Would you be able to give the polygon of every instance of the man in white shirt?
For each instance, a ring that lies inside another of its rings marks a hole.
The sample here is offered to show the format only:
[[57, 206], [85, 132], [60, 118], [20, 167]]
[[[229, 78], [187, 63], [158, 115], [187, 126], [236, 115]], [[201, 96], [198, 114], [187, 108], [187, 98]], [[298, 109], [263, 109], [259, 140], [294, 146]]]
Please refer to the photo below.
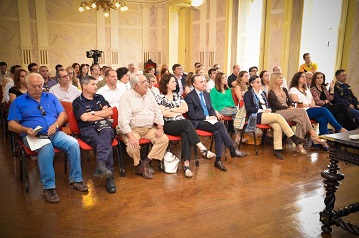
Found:
[[217, 69], [213, 68], [210, 68], [208, 71], [209, 80], [206, 87], [207, 92], [210, 92], [212, 88], [216, 87], [215, 86], [215, 77], [217, 73]]
[[50, 88], [49, 92], [55, 95], [60, 101], [64, 101], [73, 102], [81, 93], [81, 91], [75, 86], [71, 84], [71, 81], [67, 72], [65, 69], [60, 69], [58, 72], [59, 76], [58, 77], [58, 84], [57, 84]]
[[[168, 144], [168, 137], [164, 133], [163, 127], [164, 123], [162, 113], [152, 93], [149, 89], [149, 85], [145, 76], [140, 74], [133, 74], [130, 79], [131, 89], [125, 92], [121, 98], [118, 112], [119, 116], [118, 131], [121, 134], [126, 145], [126, 149], [129, 156], [133, 158], [136, 173], [141, 174], [145, 179], [153, 179], [154, 170], [148, 165], [152, 159], [162, 160], [166, 151]], [[140, 138], [145, 138], [151, 141], [153, 145], [150, 152], [145, 159], [141, 160], [139, 142]]]
[[7, 66], [6, 62], [0, 62], [0, 83], [4, 78], [9, 77], [9, 72], [7, 70]]
[[117, 78], [117, 74], [115, 70], [111, 69], [110, 69], [106, 71], [105, 75], [106, 85], [100, 88], [97, 92], [97, 94], [101, 94], [105, 99], [111, 106], [112, 108], [115, 107], [119, 108], [119, 102], [122, 95], [126, 90], [120, 88], [119, 85]]

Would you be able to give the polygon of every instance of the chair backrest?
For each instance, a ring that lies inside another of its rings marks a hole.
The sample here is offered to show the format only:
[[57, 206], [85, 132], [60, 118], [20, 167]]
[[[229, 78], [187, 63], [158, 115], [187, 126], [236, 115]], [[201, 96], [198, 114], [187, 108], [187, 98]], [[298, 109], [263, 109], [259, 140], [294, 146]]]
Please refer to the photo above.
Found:
[[71, 110], [68, 115], [69, 122], [70, 128], [71, 133], [75, 134], [79, 134], [80, 132], [78, 125], [77, 119], [76, 118], [72, 110]]
[[236, 105], [238, 105], [239, 101], [235, 93], [234, 88], [231, 88], [232, 97], [235, 104]]
[[244, 106], [244, 99], [242, 98], [239, 102], [239, 106], [240, 108]]
[[113, 112], [112, 118], [113, 120], [112, 127], [115, 128], [117, 127], [118, 123], [118, 111], [117, 107], [114, 107], [112, 108]]
[[69, 112], [72, 111], [72, 103], [70, 102], [64, 101], [60, 101], [60, 102], [64, 108], [67, 116], [67, 120], [63, 123], [68, 123], [69, 121]]

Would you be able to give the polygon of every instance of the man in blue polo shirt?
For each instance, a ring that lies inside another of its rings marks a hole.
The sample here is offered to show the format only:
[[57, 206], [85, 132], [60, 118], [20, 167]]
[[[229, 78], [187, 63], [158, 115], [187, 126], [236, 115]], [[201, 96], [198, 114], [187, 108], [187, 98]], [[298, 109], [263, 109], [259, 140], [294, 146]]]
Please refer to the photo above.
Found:
[[[42, 91], [44, 80], [40, 74], [36, 73], [29, 73], [26, 77], [28, 92], [16, 98], [11, 105], [8, 118], [9, 129], [14, 132], [19, 133], [23, 138], [24, 143], [28, 145], [27, 137], [35, 137], [38, 135], [46, 135], [51, 142], [36, 150], [38, 153], [38, 165], [45, 198], [49, 202], [59, 202], [59, 198], [55, 190], [55, 174], [53, 165], [54, 153], [54, 147], [66, 152], [70, 162], [70, 187], [80, 191], [87, 191], [88, 187], [83, 183], [82, 176], [80, 154], [79, 146], [77, 140], [67, 135], [58, 129], [65, 121], [67, 116], [62, 106], [57, 98], [53, 94], [47, 93]], [[39, 132], [33, 131], [38, 126], [43, 127]]]
[[106, 177], [106, 191], [109, 193], [116, 193], [116, 187], [113, 175], [114, 167], [112, 144], [115, 134], [114, 128], [112, 128], [112, 124], [105, 120], [111, 116], [112, 116], [113, 112], [110, 105], [101, 94], [96, 94], [97, 88], [97, 82], [96, 78], [90, 75], [86, 75], [81, 78], [81, 85], [83, 90], [82, 94], [73, 101], [73, 111], [78, 121], [78, 125], [80, 130], [80, 138], [92, 147], [96, 149], [96, 157], [97, 163], [95, 171], [93, 175], [96, 177]]

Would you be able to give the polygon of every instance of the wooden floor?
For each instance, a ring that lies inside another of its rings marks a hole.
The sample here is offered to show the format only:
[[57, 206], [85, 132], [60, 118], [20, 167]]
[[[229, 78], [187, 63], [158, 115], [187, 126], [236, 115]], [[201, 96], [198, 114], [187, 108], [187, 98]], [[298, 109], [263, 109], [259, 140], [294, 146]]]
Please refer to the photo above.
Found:
[[[89, 193], [81, 193], [69, 188], [67, 176], [64, 174], [62, 157], [57, 155], [55, 164], [57, 192], [61, 199], [59, 204], [50, 204], [44, 200], [40, 183], [37, 162], [29, 161], [30, 194], [25, 193], [24, 186], [19, 180], [19, 160], [13, 158], [7, 141], [0, 137], [0, 192], [1, 196], [0, 207], [0, 237], [216, 237], [346, 237], [355, 237], [335, 226], [331, 235], [321, 233], [321, 224], [319, 220], [319, 213], [324, 207], [323, 199], [325, 192], [320, 174], [328, 164], [327, 153], [319, 149], [309, 147], [307, 156], [299, 156], [290, 145], [286, 145], [284, 162], [273, 157], [271, 145], [266, 145], [260, 149], [259, 156], [255, 156], [253, 146], [243, 146], [243, 150], [252, 153], [248, 157], [237, 159], [229, 158], [226, 164], [228, 171], [224, 173], [213, 167], [213, 161], [202, 159], [197, 169], [191, 161], [194, 174], [193, 179], [185, 179], [181, 166], [176, 174], [165, 174], [158, 171], [157, 163], [153, 163], [156, 173], [154, 180], [146, 180], [133, 173], [132, 160], [126, 157], [127, 177], [119, 177], [118, 168], [116, 163], [116, 182], [118, 193], [109, 195], [105, 190], [105, 181], [91, 177], [96, 163], [93, 159], [89, 162], [83, 158], [82, 164], [84, 180], [89, 187]], [[359, 201], [359, 168], [340, 163], [341, 172], [345, 174], [345, 178], [337, 194], [336, 208]], [[359, 214], [348, 216], [347, 220], [359, 225]], [[180, 144], [175, 147], [175, 153], [179, 156]], [[208, 139], [201, 140], [208, 145]]]

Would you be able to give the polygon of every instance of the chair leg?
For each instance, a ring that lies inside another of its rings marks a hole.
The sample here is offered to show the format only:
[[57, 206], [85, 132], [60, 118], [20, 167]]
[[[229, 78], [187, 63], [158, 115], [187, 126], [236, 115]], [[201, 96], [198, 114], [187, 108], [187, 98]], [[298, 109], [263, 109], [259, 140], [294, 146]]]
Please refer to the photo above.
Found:
[[194, 152], [195, 162], [195, 166], [198, 167], [199, 165], [198, 154], [197, 150], [197, 146], [195, 145], [193, 146]]
[[258, 156], [258, 151], [256, 143], [256, 140], [255, 131], [251, 132], [253, 133], [254, 143], [255, 148], [256, 156]]
[[68, 158], [66, 153], [64, 153], [64, 173], [67, 174], [67, 164]]
[[121, 142], [119, 141], [118, 147], [119, 145], [119, 151], [118, 149], [120, 156], [120, 162], [119, 166], [120, 172], [120, 177], [125, 177], [126, 175], [124, 164], [124, 158], [122, 154]]
[[27, 166], [26, 157], [24, 152], [23, 157], [23, 162], [22, 160], [23, 166], [23, 171], [24, 177], [25, 189], [26, 193], [29, 193], [29, 183], [28, 179]]

